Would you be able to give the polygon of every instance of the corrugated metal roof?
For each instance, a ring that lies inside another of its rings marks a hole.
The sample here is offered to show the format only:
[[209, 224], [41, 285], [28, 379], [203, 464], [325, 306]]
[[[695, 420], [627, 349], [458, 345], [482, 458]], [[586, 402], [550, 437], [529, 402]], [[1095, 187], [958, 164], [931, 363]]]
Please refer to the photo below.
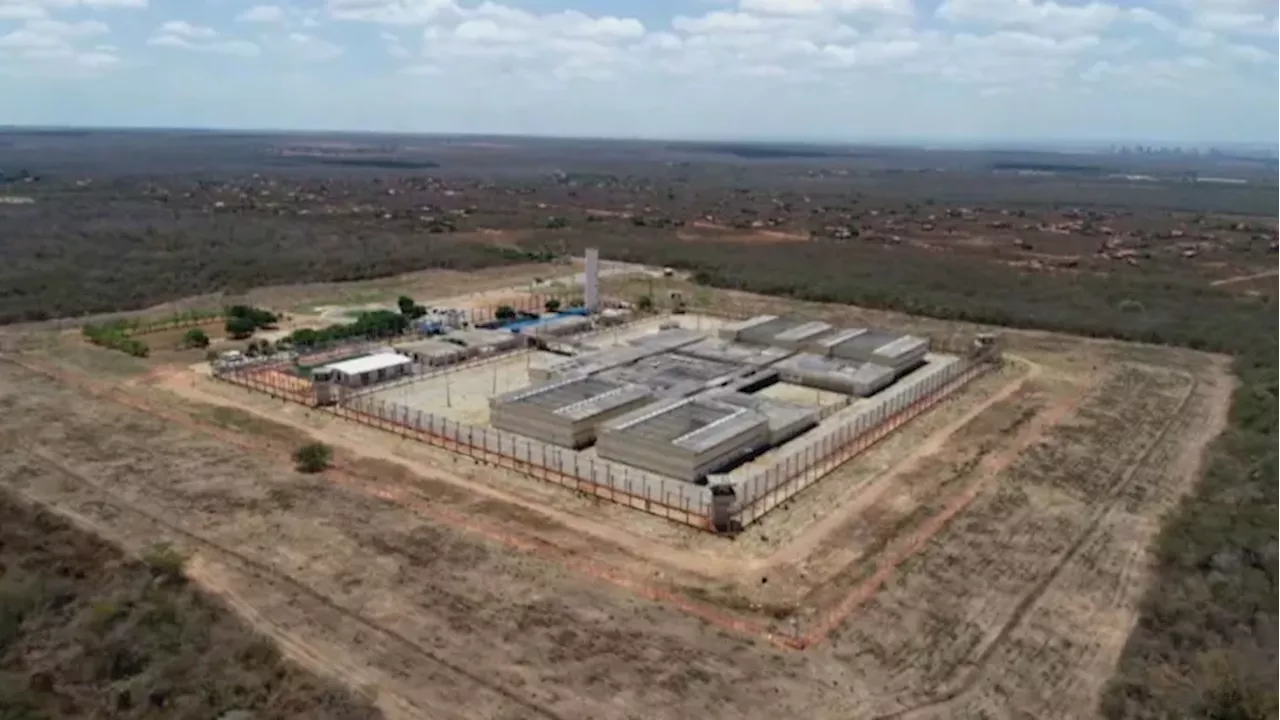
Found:
[[814, 337], [830, 330], [834, 327], [828, 323], [820, 321], [812, 321], [790, 328], [775, 335], [774, 340], [780, 342], [800, 342]]
[[323, 366], [320, 370], [333, 371], [345, 375], [357, 375], [373, 371], [412, 364], [413, 358], [394, 352], [385, 352], [343, 361]]
[[[768, 422], [763, 416], [749, 409], [735, 407], [722, 403], [715, 403], [719, 408], [732, 409], [723, 416], [704, 426], [680, 436], [671, 441], [673, 445], [698, 453], [704, 452]], [[700, 403], [705, 407], [711, 403]]]
[[614, 390], [556, 409], [555, 414], [573, 421], [583, 420], [600, 414], [635, 402], [651, 396], [649, 389], [638, 385], [625, 385]]
[[853, 328], [839, 331], [831, 335], [818, 340], [817, 343], [821, 347], [829, 349], [847, 341], [862, 335], [868, 332], [866, 328]]

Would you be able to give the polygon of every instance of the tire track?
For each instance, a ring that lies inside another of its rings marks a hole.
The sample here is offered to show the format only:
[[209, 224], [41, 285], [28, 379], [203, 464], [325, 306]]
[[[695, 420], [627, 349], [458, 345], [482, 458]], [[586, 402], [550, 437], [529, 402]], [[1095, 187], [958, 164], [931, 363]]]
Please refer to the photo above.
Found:
[[[324, 474], [335, 485], [400, 506], [410, 512], [569, 570], [592, 582], [602, 582], [649, 601], [675, 608], [715, 627], [768, 643], [780, 649], [794, 651], [804, 649], [797, 638], [776, 632], [754, 620], [687, 597], [680, 593], [597, 563], [536, 536], [530, 537], [517, 535], [503, 528], [452, 512], [431, 503], [430, 498], [412, 489], [363, 476], [340, 460], [335, 460], [332, 469]], [[1, 361], [90, 394], [97, 398], [183, 426], [194, 432], [217, 437], [236, 446], [258, 452], [289, 452], [279, 443], [204, 424], [178, 413], [156, 408], [114, 386], [103, 386], [65, 374], [0, 356]]]
[[1185, 373], [1178, 373], [1189, 380], [1189, 386], [1170, 416], [1153, 439], [1132, 462], [1120, 470], [1121, 476], [1118, 481], [1109, 485], [1106, 503], [1094, 512], [1085, 528], [1071, 543], [1050, 569], [1014, 607], [1013, 611], [992, 640], [972, 662], [973, 669], [957, 688], [920, 704], [890, 713], [875, 716], [874, 720], [897, 720], [901, 718], [913, 718], [932, 711], [943, 710], [972, 692], [984, 675], [990, 660], [1050, 586], [1060, 575], [1064, 568], [1076, 558], [1121, 499], [1121, 493], [1155, 450], [1163, 443], [1170, 430], [1182, 420], [1183, 413], [1198, 388], [1199, 380]]
[[[527, 717], [535, 717], [547, 720], [565, 720], [562, 715], [529, 700], [500, 684], [490, 681], [422, 646], [397, 631], [383, 626], [337, 603], [327, 596], [299, 580], [233, 549], [192, 532], [119, 496], [99, 483], [54, 459], [45, 449], [37, 445], [27, 445], [23, 453], [65, 477], [106, 497], [117, 507], [135, 514], [196, 545], [233, 560], [254, 575], [268, 581], [276, 581], [318, 602], [330, 610], [390, 640], [415, 654], [476, 685], [492, 692], [528, 713]], [[291, 642], [297, 642], [297, 638], [285, 633]], [[405, 698], [399, 698], [404, 702], [414, 705]]]

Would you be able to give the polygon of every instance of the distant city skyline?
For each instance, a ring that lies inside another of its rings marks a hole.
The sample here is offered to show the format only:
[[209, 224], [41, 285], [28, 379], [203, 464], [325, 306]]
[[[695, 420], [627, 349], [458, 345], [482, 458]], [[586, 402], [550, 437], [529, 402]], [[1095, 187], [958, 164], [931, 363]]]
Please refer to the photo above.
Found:
[[1279, 112], [1276, 3], [1272, 0], [757, 0], [310, 0], [269, 4], [247, 0], [184, 4], [164, 0], [0, 0], [0, 124], [53, 125], [499, 134], [669, 139], [723, 139], [889, 144], [1036, 144], [1276, 145]]
[[743, 137], [708, 136], [702, 137], [624, 137], [568, 135], [535, 135], [508, 133], [480, 133], [340, 130], [317, 128], [259, 128], [169, 127], [50, 125], [0, 125], [0, 132], [80, 131], [125, 132], [253, 133], [284, 136], [333, 135], [475, 139], [591, 140], [629, 142], [678, 143], [690, 142], [703, 143], [789, 144], [839, 147], [893, 147], [929, 150], [1015, 150], [1094, 153], [1148, 152], [1153, 154], [1178, 151], [1188, 154], [1207, 154], [1214, 151], [1273, 157], [1280, 154], [1280, 142], [1256, 142], [1208, 141], [1164, 144], [1147, 140], [1078, 140], [1046, 138], [1004, 142], [999, 138], [956, 139], [918, 138], [875, 139], [861, 138]]

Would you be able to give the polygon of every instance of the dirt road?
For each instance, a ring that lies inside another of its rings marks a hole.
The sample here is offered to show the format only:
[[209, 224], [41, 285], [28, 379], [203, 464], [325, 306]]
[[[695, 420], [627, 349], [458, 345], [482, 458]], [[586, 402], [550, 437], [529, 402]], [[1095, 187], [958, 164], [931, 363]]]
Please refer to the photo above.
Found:
[[[93, 347], [24, 355], [20, 360], [68, 374], [58, 380], [0, 361], [0, 486], [57, 510], [128, 548], [141, 549], [163, 538], [192, 554], [191, 575], [268, 633], [297, 661], [372, 693], [390, 717], [596, 718], [963, 717], [1003, 716], [1088, 717], [1124, 641], [1148, 572], [1145, 551], [1162, 513], [1193, 483], [1205, 444], [1222, 428], [1231, 386], [1224, 359], [1175, 350], [1091, 342], [1027, 332], [1011, 342], [1025, 366], [979, 380], [964, 394], [849, 464], [731, 542], [583, 498], [318, 412], [171, 371], [93, 376], [86, 369], [115, 356]], [[319, 479], [294, 473], [287, 452], [309, 436], [337, 446], [339, 468]], [[785, 652], [724, 620], [749, 622], [766, 632], [824, 638], [803, 652]]]

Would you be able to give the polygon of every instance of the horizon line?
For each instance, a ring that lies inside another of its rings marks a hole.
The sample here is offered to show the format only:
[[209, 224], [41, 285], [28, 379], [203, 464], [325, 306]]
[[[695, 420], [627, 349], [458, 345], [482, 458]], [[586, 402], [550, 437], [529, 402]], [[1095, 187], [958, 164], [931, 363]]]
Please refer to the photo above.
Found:
[[1143, 145], [1191, 149], [1230, 148], [1280, 151], [1280, 142], [1273, 141], [1141, 139], [1137, 138], [1020, 138], [974, 137], [941, 138], [935, 137], [868, 137], [859, 139], [826, 137], [685, 135], [681, 136], [642, 136], [542, 133], [421, 131], [396, 130], [244, 127], [43, 124], [0, 124], [0, 132], [46, 131], [117, 132], [182, 132], [219, 134], [245, 133], [267, 135], [310, 134], [396, 136], [457, 138], [507, 138], [512, 139], [676, 143], [692, 142], [840, 146], [904, 147], [914, 149], [1050, 149], [1054, 147], [1082, 149]]

